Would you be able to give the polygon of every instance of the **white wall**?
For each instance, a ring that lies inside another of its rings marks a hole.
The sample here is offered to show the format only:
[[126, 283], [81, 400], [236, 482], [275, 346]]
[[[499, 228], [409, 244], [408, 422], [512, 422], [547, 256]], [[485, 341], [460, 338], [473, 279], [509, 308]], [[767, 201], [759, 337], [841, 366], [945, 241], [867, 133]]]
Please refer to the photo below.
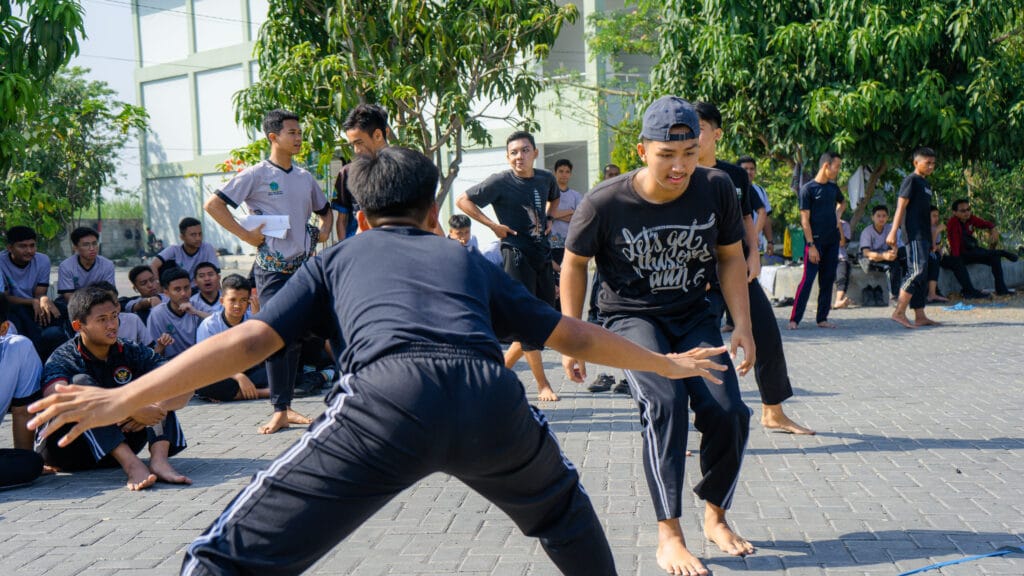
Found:
[[200, 218], [201, 214], [196, 188], [196, 178], [172, 177], [170, 178], [157, 178], [148, 180], [149, 210], [150, 223], [157, 237], [163, 240], [165, 246], [176, 243], [180, 243], [178, 224], [181, 218], [188, 216]]
[[199, 52], [243, 43], [246, 24], [242, 19], [241, 3], [236, 0], [193, 0], [195, 35], [195, 51]]
[[146, 83], [142, 85], [142, 104], [150, 115], [150, 123], [146, 135], [146, 149], [147, 163], [152, 164], [189, 160], [193, 159], [193, 115], [187, 75]]
[[189, 20], [185, 0], [148, 0], [138, 5], [142, 66], [163, 63], [186, 58], [189, 52], [188, 39]]
[[232, 100], [235, 93], [244, 87], [243, 69], [240, 65], [195, 74], [196, 88], [196, 104], [198, 111], [199, 141], [199, 153], [203, 155], [226, 155], [230, 150], [247, 144], [249, 140], [244, 130], [236, 124]]

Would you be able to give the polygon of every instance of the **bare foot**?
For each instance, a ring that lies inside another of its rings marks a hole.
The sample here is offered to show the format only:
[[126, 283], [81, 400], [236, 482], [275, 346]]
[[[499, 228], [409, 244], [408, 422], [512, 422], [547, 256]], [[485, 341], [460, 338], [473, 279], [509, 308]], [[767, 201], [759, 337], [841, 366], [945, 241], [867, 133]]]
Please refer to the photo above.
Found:
[[833, 309], [843, 309], [849, 306], [851, 302], [849, 298], [845, 297], [836, 302], [833, 306]]
[[289, 424], [302, 425], [309, 425], [312, 421], [311, 419], [289, 408], [286, 410], [288, 422]]
[[906, 328], [912, 329], [916, 327], [912, 324], [911, 324], [908, 318], [904, 315], [899, 315], [894, 313], [891, 317], [891, 319]]
[[716, 518], [710, 522], [706, 514], [704, 531], [707, 538], [718, 546], [722, 552], [734, 556], [746, 556], [755, 552], [754, 546], [737, 534], [730, 528], [725, 520]]
[[146, 489], [154, 485], [157, 480], [157, 476], [151, 472], [141, 460], [136, 459], [134, 462], [130, 462], [122, 466], [128, 477], [126, 487], [131, 491], [138, 491]]
[[727, 325], [722, 326], [721, 331], [723, 333], [729, 333], [733, 331], [734, 327], [730, 325], [726, 324]]
[[929, 295], [927, 299], [927, 303], [943, 303], [951, 301], [947, 298], [942, 296], [936, 295]]
[[701, 561], [689, 551], [685, 544], [682, 532], [677, 518], [658, 522], [659, 532], [659, 542], [656, 557], [659, 566], [669, 574], [687, 576], [702, 576], [707, 575], [708, 571]]
[[185, 484], [187, 485], [192, 483], [191, 479], [177, 472], [168, 461], [164, 460], [158, 461], [151, 460], [149, 469], [159, 482], [174, 484]]
[[817, 433], [814, 430], [801, 426], [784, 414], [781, 414], [781, 417], [774, 415], [770, 416], [766, 415], [762, 415], [761, 423], [764, 428], [797, 435], [813, 435]]
[[688, 457], [692, 457], [693, 455], [692, 451], [688, 450], [685, 451], [685, 456]]
[[789, 330], [794, 330], [798, 329], [798, 325], [795, 321], [790, 321], [787, 326], [788, 331]]
[[817, 322], [817, 326], [820, 328], [834, 329], [837, 328], [837, 325], [833, 323], [827, 321]]
[[554, 402], [559, 401], [559, 397], [554, 392], [550, 385], [542, 385], [538, 384], [538, 400], [541, 401]]
[[51, 475], [56, 474], [61, 472], [61, 468], [45, 464], [44, 464], [43, 468], [40, 475]]
[[287, 411], [275, 411], [268, 423], [264, 424], [258, 430], [258, 434], [272, 434], [280, 430], [288, 428], [290, 423], [288, 418]]
[[914, 326], [941, 326], [941, 323], [926, 317], [921, 318], [916, 318], [914, 322]]

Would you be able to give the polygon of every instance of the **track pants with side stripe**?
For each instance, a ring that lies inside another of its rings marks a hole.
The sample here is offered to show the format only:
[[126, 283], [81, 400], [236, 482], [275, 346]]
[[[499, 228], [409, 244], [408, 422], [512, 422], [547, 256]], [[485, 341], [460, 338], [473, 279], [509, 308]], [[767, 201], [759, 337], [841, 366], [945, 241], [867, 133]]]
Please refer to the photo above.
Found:
[[[658, 521], [681, 517], [686, 443], [688, 432], [688, 403], [695, 413], [694, 426], [701, 432], [700, 463], [702, 478], [693, 490], [700, 498], [717, 506], [729, 509], [735, 489], [749, 432], [750, 410], [741, 399], [737, 377], [727, 353], [715, 360], [729, 367], [720, 376], [722, 384], [711, 383], [697, 377], [680, 380], [670, 380], [654, 373], [626, 371], [631, 393], [639, 408], [642, 427], [645, 474]], [[605, 324], [610, 330], [646, 348], [660, 353], [683, 352], [698, 346], [720, 346], [722, 342], [716, 316], [709, 310], [702, 310], [685, 319], [644, 316], [613, 316]]]
[[395, 496], [429, 474], [439, 471], [454, 476], [504, 510], [527, 536], [537, 537], [560, 572], [575, 575], [616, 574], [611, 552], [590, 501], [572, 464], [564, 457], [542, 414], [527, 403], [522, 383], [498, 361], [448, 347], [419, 345], [415, 350], [387, 356], [343, 378], [328, 398], [329, 409], [309, 427], [300, 440], [253, 480], [206, 532], [187, 549], [181, 574], [298, 574], [311, 566]]

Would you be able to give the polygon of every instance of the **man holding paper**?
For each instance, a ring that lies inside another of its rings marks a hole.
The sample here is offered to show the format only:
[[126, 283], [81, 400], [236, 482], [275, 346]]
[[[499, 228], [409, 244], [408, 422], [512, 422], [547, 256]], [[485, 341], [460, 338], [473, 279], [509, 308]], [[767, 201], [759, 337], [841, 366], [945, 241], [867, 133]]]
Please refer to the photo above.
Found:
[[[259, 248], [253, 272], [261, 305], [269, 301], [315, 251], [317, 240], [328, 240], [333, 222], [330, 205], [313, 175], [291, 161], [301, 150], [302, 136], [298, 115], [279, 109], [268, 112], [264, 117], [263, 129], [271, 145], [270, 157], [242, 171], [206, 201], [204, 209], [219, 224], [242, 240]], [[292, 424], [307, 425], [311, 420], [290, 408], [301, 350], [301, 341], [281, 349], [266, 361], [271, 403], [275, 411], [269, 422], [258, 429], [261, 434], [271, 434]], [[244, 202], [250, 214], [241, 224], [233, 218], [227, 206], [236, 207]], [[319, 228], [309, 225], [313, 213], [318, 214]]]

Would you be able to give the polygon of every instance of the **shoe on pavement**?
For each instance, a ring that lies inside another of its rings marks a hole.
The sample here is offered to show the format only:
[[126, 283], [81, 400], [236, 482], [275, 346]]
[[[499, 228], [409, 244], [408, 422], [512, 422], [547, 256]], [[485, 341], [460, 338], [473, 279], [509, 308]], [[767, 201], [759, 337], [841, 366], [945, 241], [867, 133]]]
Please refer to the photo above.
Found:
[[616, 382], [610, 374], [602, 373], [597, 375], [594, 381], [587, 389], [589, 392], [594, 393], [604, 392], [610, 390]]
[[1002, 296], [1010, 296], [1016, 294], [1016, 290], [1012, 288], [1008, 288], [1005, 292], [996, 292], [997, 295]]
[[991, 299], [991, 294], [986, 293], [979, 291], [974, 291], [972, 292], [965, 292], [960, 295], [964, 300], [971, 299]]
[[612, 392], [617, 394], [630, 395], [630, 391], [629, 386], [627, 380], [623, 379], [612, 387]]

